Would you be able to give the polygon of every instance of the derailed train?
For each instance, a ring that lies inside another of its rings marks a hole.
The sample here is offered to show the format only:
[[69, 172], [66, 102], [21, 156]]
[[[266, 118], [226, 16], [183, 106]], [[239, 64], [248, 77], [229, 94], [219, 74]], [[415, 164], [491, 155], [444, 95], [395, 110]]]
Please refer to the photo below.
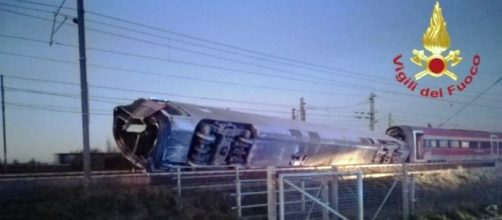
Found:
[[[161, 100], [146, 99], [138, 99], [129, 105], [119, 106], [114, 109], [114, 120], [113, 133], [119, 148], [124, 156], [139, 168], [149, 171], [166, 170], [176, 166], [239, 165], [244, 167], [289, 166], [309, 166], [355, 164], [436, 161], [447, 161], [458, 158], [443, 154], [437, 157], [432, 150], [426, 150], [426, 143], [433, 143], [423, 137], [433, 137], [438, 145], [440, 140], [450, 141], [446, 137], [428, 135], [445, 129], [427, 129], [403, 126], [389, 128], [386, 135], [381, 135], [370, 132], [349, 130], [344, 128], [310, 123], [239, 112], [218, 108]], [[479, 153], [474, 159], [487, 159], [488, 155]]]

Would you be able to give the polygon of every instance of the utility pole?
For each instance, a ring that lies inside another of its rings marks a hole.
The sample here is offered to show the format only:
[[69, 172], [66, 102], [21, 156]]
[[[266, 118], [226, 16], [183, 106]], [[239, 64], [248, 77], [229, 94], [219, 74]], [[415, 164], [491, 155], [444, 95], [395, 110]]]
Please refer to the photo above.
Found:
[[373, 131], [376, 123], [375, 114], [376, 114], [375, 109], [375, 101], [376, 95], [372, 92], [370, 95], [369, 99], [370, 103], [370, 114], [369, 112], [370, 120], [370, 130]]
[[376, 120], [376, 113], [374, 103], [375, 105], [375, 99], [377, 96], [373, 93], [371, 93], [369, 98], [370, 104], [370, 111], [368, 112], [355, 112], [356, 115], [355, 118], [362, 119], [369, 119], [370, 121], [370, 122], [369, 126], [371, 131], [374, 131], [375, 124], [379, 121]]
[[7, 152], [6, 133], [5, 106], [4, 85], [4, 76], [2, 75], [0, 75], [1, 93], [2, 103], [1, 101], [2, 107], [2, 116], [3, 134], [3, 140], [4, 164], [4, 170], [8, 169], [7, 168]]
[[78, 27], [79, 52], [80, 68], [81, 97], [82, 113], [83, 139], [83, 157], [84, 179], [84, 184], [86, 187], [90, 185], [91, 181], [90, 171], [91, 167], [90, 151], [89, 142], [89, 117], [88, 94], [87, 76], [86, 65], [86, 48], [85, 44], [84, 5], [83, 0], [77, 0], [77, 11], [78, 15], [77, 19]]
[[389, 113], [388, 118], [388, 127], [390, 128], [392, 125], [392, 121], [393, 123], [392, 118], [392, 113]]
[[306, 103], [305, 104], [304, 99], [302, 96], [300, 99], [300, 120], [302, 121], [306, 121], [306, 111], [305, 107]]
[[296, 109], [297, 108], [292, 108], [292, 120], [297, 120]]

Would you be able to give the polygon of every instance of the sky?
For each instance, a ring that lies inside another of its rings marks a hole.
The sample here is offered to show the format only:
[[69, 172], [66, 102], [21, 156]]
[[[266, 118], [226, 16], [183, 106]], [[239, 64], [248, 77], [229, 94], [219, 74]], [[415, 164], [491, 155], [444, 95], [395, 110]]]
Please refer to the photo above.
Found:
[[[224, 0], [168, 0], [164, 1], [142, 0], [85, 0], [86, 44], [91, 115], [90, 122], [91, 148], [103, 150], [114, 143], [112, 132], [112, 111], [115, 106], [127, 104], [138, 98], [150, 97], [218, 107], [284, 118], [291, 118], [291, 108], [298, 108], [301, 96], [307, 104], [307, 121], [359, 129], [369, 129], [369, 120], [356, 118], [356, 112], [368, 112], [370, 108], [368, 97], [374, 91], [377, 123], [375, 132], [384, 133], [389, 124], [389, 114], [393, 114], [391, 124], [424, 126], [444, 123], [443, 127], [492, 131], [502, 131], [502, 96], [502, 85], [493, 83], [502, 76], [502, 1], [491, 0], [479, 1], [442, 0], [440, 4], [451, 40], [450, 50], [460, 50], [463, 61], [448, 70], [456, 73], [461, 80], [469, 73], [474, 55], [479, 54], [481, 59], [478, 73], [465, 91], [437, 99], [421, 97], [417, 91], [412, 92], [397, 82], [393, 59], [401, 53], [406, 75], [411, 76], [423, 70], [410, 61], [413, 49], [423, 50], [422, 37], [428, 26], [435, 0], [355, 0], [351, 1], [331, 0], [302, 1], [298, 0], [266, 0], [246, 1]], [[77, 25], [72, 21], [76, 16], [76, 0], [1, 0], [0, 5], [0, 74], [4, 75], [8, 160], [27, 161], [31, 159], [47, 162], [54, 162], [54, 153], [82, 150], [82, 126], [80, 99]], [[445, 88], [456, 83], [444, 75], [440, 78], [426, 77], [418, 81], [420, 88]], [[54, 16], [56, 29], [50, 45]], [[63, 1], [63, 7], [54, 15]], [[486, 90], [479, 98], [474, 98]]]

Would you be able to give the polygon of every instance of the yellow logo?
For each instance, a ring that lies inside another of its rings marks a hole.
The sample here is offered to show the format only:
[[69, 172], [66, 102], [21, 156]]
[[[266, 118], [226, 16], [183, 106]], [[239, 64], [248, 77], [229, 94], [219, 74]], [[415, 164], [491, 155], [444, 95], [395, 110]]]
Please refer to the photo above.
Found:
[[425, 50], [413, 50], [414, 57], [410, 58], [412, 62], [421, 67], [425, 64], [424, 70], [414, 75], [415, 80], [418, 80], [427, 75], [434, 77], [439, 77], [446, 75], [456, 81], [458, 78], [456, 74], [448, 70], [448, 66], [454, 66], [461, 62], [462, 58], [460, 55], [460, 50], [450, 50], [447, 56], [443, 57], [442, 53], [450, 47], [450, 39], [444, 19], [438, 2], [437, 1], [434, 7], [429, 26], [423, 36], [423, 46], [432, 54], [428, 57], [424, 51]]

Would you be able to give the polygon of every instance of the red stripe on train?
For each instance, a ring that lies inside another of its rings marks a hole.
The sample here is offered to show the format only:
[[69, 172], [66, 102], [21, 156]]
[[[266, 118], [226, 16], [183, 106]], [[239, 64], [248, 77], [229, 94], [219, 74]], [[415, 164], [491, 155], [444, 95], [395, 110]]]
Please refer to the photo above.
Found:
[[458, 148], [437, 148], [433, 149], [428, 149], [429, 153], [430, 151], [432, 155], [490, 155], [491, 153], [491, 149], [484, 149]]

